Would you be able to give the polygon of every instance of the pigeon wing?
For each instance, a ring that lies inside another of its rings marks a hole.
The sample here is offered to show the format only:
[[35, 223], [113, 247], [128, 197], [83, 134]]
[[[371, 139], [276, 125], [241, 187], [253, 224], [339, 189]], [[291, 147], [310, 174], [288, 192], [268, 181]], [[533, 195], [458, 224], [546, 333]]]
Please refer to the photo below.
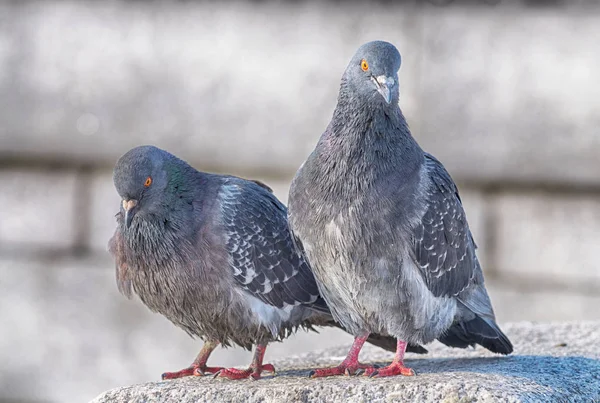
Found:
[[219, 194], [221, 215], [226, 238], [226, 245], [230, 266], [237, 285], [263, 302], [279, 308], [289, 305], [309, 305], [321, 311], [328, 312], [326, 305], [320, 296], [316, 282], [304, 257], [295, 247], [287, 223], [287, 209], [268, 189], [253, 182], [229, 179], [223, 186]]
[[431, 178], [431, 185], [426, 193], [427, 207], [419, 225], [415, 228], [414, 237], [414, 245], [415, 259], [421, 273], [430, 291], [437, 297], [444, 296], [457, 295], [469, 285], [475, 275], [477, 268], [477, 261], [475, 255], [476, 246], [470, 232], [463, 207], [455, 184], [446, 170], [440, 162], [429, 154], [425, 154], [425, 170]]

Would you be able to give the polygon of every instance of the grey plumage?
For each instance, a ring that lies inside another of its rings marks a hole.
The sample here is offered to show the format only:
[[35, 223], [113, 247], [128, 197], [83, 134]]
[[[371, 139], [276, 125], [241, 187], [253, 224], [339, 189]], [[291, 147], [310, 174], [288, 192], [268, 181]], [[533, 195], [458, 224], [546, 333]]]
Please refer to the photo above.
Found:
[[494, 352], [505, 354], [512, 352], [512, 345], [496, 324], [492, 307], [484, 285], [483, 274], [475, 253], [476, 246], [470, 231], [456, 186], [441, 163], [421, 149], [412, 136], [407, 123], [398, 106], [398, 71], [402, 60], [394, 45], [378, 41], [364, 44], [351, 60], [343, 76], [337, 105], [330, 123], [314, 150], [296, 174], [291, 186], [289, 200], [289, 223], [298, 245], [304, 250], [319, 285], [321, 293], [338, 321], [356, 336], [372, 332], [394, 336], [411, 343], [427, 343], [437, 338], [444, 343], [457, 347], [480, 344]]
[[[320, 294], [312, 273], [302, 254], [295, 248], [287, 226], [286, 209], [265, 184], [235, 177], [203, 173], [167, 152], [151, 146], [141, 146], [131, 150], [118, 160], [114, 173], [114, 180], [117, 191], [124, 201], [117, 218], [117, 229], [108, 246], [116, 261], [116, 274], [119, 290], [129, 298], [134, 291], [148, 308], [161, 314], [192, 336], [199, 337], [215, 346], [217, 342], [227, 346], [234, 343], [247, 349], [285, 338], [298, 327], [310, 328], [314, 325], [337, 326]], [[390, 349], [395, 342], [389, 338], [375, 339], [374, 343]], [[415, 351], [426, 351], [415, 345]]]

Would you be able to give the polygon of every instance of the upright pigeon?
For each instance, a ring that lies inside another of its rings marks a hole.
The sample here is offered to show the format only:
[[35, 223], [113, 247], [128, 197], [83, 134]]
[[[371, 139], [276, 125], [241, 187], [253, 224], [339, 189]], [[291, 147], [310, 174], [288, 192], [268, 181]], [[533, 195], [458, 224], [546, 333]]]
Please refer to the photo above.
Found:
[[[369, 376], [414, 375], [413, 371], [403, 365], [406, 343], [422, 344], [438, 339], [449, 346], [462, 347], [479, 344], [496, 353], [507, 354], [512, 353], [512, 345], [497, 325], [491, 303], [485, 288], [482, 271], [475, 252], [476, 248], [456, 186], [441, 162], [421, 149], [413, 137], [399, 107], [398, 72], [402, 60], [398, 51], [390, 42], [374, 41], [362, 45], [351, 60], [342, 78], [338, 101], [331, 121], [314, 150], [296, 174], [290, 189], [288, 219], [296, 244], [304, 251], [315, 276], [321, 293], [336, 319], [356, 338], [347, 358], [337, 367], [315, 370], [314, 377], [343, 374], [363, 367]], [[359, 363], [357, 355], [371, 332], [398, 338], [395, 358], [389, 367], [378, 369]]]
[[[267, 342], [283, 339], [299, 327], [311, 329], [313, 325], [336, 326], [325, 303], [319, 294], [315, 280], [302, 254], [295, 248], [287, 226], [286, 209], [265, 184], [234, 177], [200, 172], [168, 152], [152, 146], [140, 146], [129, 151], [119, 159], [114, 170], [114, 184], [123, 202], [117, 217], [117, 228], [108, 246], [116, 261], [117, 288], [129, 298], [133, 290], [148, 308], [163, 315], [190, 335], [202, 338], [206, 342], [191, 367], [176, 372], [163, 374], [163, 380], [212, 372], [228, 379], [259, 378], [262, 371], [274, 371], [272, 364], [262, 364]], [[220, 344], [228, 346], [233, 343], [248, 349], [257, 346], [248, 370], [207, 367], [207, 361], [212, 351]], [[389, 337], [374, 336], [368, 341], [392, 351], [396, 341]], [[413, 352], [427, 352], [421, 346], [413, 346]]]

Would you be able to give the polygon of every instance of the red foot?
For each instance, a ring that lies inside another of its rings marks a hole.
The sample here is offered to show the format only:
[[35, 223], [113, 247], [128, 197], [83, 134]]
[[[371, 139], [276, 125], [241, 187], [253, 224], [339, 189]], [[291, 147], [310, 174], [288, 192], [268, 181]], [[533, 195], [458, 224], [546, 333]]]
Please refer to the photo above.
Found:
[[345, 374], [347, 376], [355, 374], [357, 370], [362, 369], [367, 370], [374, 369], [372, 365], [367, 365], [359, 363], [358, 358], [361, 349], [369, 334], [365, 332], [360, 335], [355, 337], [354, 341], [344, 361], [339, 365], [337, 367], [317, 369], [310, 372], [309, 377], [314, 378], [341, 375]]
[[368, 369], [365, 371], [365, 375], [371, 377], [385, 377], [401, 375], [406, 376], [414, 376], [415, 372], [410, 368], [406, 367], [402, 362], [398, 362], [394, 361], [389, 366], [382, 368], [378, 368]]
[[327, 368], [316, 369], [310, 372], [309, 377], [313, 378], [333, 376], [342, 375], [350, 376], [355, 374], [357, 370], [362, 369], [366, 371], [375, 370], [375, 368], [371, 365], [366, 364], [362, 364], [358, 362], [347, 364], [343, 361], [341, 364], [335, 367]]
[[224, 368], [219, 367], [195, 366], [192, 366], [176, 372], [166, 372], [162, 374], [162, 380], [175, 379], [190, 376], [202, 376], [208, 373], [212, 374], [222, 370]]
[[223, 369], [215, 374], [214, 377], [221, 377], [226, 378], [232, 380], [237, 380], [251, 378], [257, 380], [261, 378], [262, 371], [269, 372], [275, 375], [275, 367], [271, 364], [264, 364], [259, 366], [252, 366], [245, 370], [235, 368]]

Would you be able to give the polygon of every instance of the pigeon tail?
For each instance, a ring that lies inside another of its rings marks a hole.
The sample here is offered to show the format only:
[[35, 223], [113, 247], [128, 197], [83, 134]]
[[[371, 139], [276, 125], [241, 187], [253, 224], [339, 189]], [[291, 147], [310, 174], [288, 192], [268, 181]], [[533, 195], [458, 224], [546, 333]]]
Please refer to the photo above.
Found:
[[464, 348], [478, 344], [495, 353], [506, 355], [512, 353], [513, 349], [512, 344], [505, 334], [501, 331], [495, 322], [486, 320], [476, 314], [474, 318], [468, 321], [460, 321], [451, 326], [445, 334], [437, 340], [450, 347]]
[[512, 344], [508, 338], [500, 329], [495, 321], [495, 317], [489, 296], [482, 282], [474, 286], [458, 297], [458, 307], [460, 314], [459, 319], [448, 330], [445, 334], [437, 339], [442, 343], [452, 347], [464, 348], [478, 344], [495, 353], [502, 354], [510, 354], [513, 350]]

